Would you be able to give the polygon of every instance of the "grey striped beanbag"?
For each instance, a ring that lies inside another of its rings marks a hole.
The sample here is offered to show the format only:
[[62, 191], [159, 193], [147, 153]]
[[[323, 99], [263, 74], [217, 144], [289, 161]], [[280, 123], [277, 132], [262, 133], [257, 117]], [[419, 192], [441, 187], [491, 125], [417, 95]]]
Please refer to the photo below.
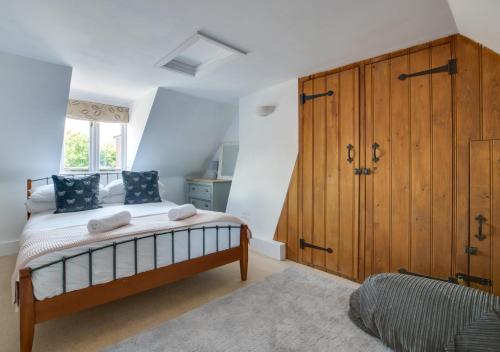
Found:
[[387, 273], [371, 276], [351, 295], [349, 315], [352, 321], [364, 331], [379, 338], [388, 346], [397, 351], [443, 351], [447, 352], [478, 351], [500, 351], [500, 298], [479, 290], [436, 280], [408, 275]]

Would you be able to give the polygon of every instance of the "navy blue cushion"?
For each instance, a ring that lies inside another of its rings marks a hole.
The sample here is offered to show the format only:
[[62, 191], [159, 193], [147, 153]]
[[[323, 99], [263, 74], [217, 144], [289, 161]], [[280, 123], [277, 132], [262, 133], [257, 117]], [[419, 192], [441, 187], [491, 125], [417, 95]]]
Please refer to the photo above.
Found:
[[55, 193], [56, 205], [56, 211], [53, 213], [61, 213], [81, 211], [100, 208], [99, 203], [99, 191], [100, 175], [98, 174], [91, 175], [80, 177], [67, 177], [55, 175], [52, 175]]
[[157, 202], [161, 202], [159, 191], [158, 182], [158, 171], [135, 172], [127, 171], [122, 171], [122, 175], [125, 191], [125, 200], [124, 204], [137, 204]]

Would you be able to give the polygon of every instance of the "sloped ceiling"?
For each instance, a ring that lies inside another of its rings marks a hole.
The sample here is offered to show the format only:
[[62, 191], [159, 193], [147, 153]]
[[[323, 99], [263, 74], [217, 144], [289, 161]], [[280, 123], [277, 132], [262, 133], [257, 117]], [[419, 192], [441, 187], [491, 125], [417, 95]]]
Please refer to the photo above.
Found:
[[211, 101], [162, 88], [158, 88], [136, 154], [132, 169], [137, 170], [147, 170], [154, 169], [159, 171], [161, 177], [172, 177], [203, 173], [206, 163], [210, 160], [224, 138], [226, 132], [238, 113], [238, 106]]
[[452, 12], [458, 29], [459, 33], [464, 35], [482, 44], [499, 53], [500, 53], [500, 0], [448, 0]]
[[2, 250], [2, 241], [16, 241], [26, 220], [24, 202], [26, 198], [26, 179], [49, 176], [58, 172], [60, 161], [64, 130], [64, 124], [71, 77], [71, 68], [7, 54], [0, 53], [0, 121], [1, 125], [0, 132], [0, 227], [0, 253], [6, 254]]
[[[0, 50], [48, 61], [66, 64], [73, 67], [72, 95], [92, 100], [92, 95], [106, 98], [107, 103], [114, 97], [118, 104], [137, 99], [158, 86], [208, 98], [236, 103], [238, 98], [252, 92], [290, 79], [438, 38], [458, 31], [446, 0], [189, 0], [115, 0], [111, 1], [93, 0], [3, 1], [0, 13]], [[246, 56], [231, 62], [204, 76], [194, 78], [153, 67], [156, 62], [199, 30], [250, 53]]]

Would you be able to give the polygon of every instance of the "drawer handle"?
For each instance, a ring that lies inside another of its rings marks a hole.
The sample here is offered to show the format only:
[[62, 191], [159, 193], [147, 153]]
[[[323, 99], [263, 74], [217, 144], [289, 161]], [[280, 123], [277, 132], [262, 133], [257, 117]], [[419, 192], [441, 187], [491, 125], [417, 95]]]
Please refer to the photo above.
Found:
[[376, 163], [377, 162], [381, 159], [377, 156], [377, 149], [381, 146], [376, 142], [372, 144], [372, 161]]
[[352, 163], [354, 159], [353, 158], [351, 154], [351, 152], [354, 148], [355, 147], [351, 144], [348, 144], [347, 147], [347, 159], [346, 159], [348, 163]]
[[478, 223], [478, 233], [474, 236], [480, 241], [482, 241], [487, 238], [486, 237], [483, 233], [483, 224], [485, 223], [487, 219], [481, 214], [480, 214], [476, 216], [475, 219]]

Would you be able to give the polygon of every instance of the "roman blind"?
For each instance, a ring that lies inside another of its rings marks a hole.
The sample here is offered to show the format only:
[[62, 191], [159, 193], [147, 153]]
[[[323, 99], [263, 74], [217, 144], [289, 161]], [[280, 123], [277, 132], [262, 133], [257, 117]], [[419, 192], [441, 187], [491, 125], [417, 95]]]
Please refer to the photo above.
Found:
[[89, 121], [100, 122], [129, 123], [129, 108], [110, 105], [81, 100], [69, 99], [66, 116], [69, 118]]

